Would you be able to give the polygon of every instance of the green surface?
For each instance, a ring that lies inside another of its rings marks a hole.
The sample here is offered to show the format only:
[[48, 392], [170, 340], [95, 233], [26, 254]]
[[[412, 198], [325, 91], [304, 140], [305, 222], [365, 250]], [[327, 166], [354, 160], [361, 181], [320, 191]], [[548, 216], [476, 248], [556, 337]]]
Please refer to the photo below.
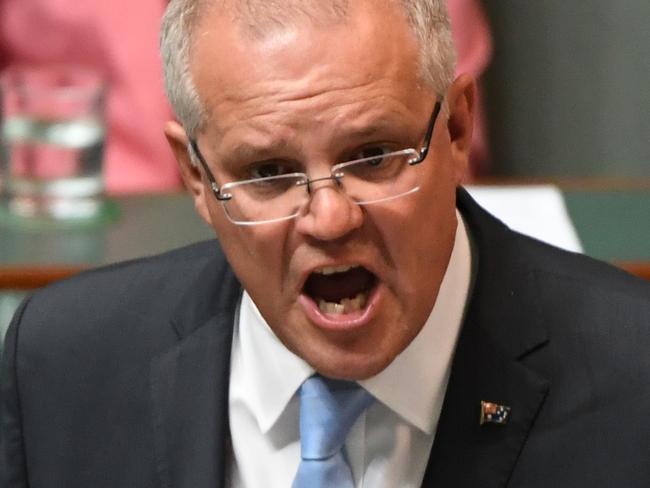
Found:
[[23, 231], [83, 230], [94, 230], [118, 219], [120, 214], [117, 206], [113, 200], [102, 199], [98, 207], [98, 212], [91, 217], [86, 217], [75, 219], [55, 219], [50, 217], [42, 216], [27, 217], [14, 215], [5, 204], [0, 205], [0, 229]]
[[26, 296], [26, 292], [12, 291], [4, 291], [0, 293], [0, 356], [1, 358], [3, 340], [12, 317], [15, 311]]
[[650, 262], [650, 190], [628, 191], [565, 191], [564, 197], [570, 214], [584, 247], [585, 253], [596, 258], [609, 261], [641, 261]]
[[5, 266], [20, 265], [73, 265], [94, 266], [154, 254], [214, 236], [211, 231], [194, 212], [191, 198], [186, 194], [172, 194], [122, 197], [112, 200], [118, 214], [117, 219], [88, 226], [66, 228], [47, 226], [43, 227], [4, 225], [0, 222], [0, 264]]

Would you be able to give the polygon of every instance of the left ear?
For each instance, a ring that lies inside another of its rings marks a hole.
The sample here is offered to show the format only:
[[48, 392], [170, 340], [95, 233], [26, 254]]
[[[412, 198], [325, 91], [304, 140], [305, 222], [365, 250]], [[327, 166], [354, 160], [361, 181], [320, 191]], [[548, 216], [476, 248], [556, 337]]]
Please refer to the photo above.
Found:
[[474, 78], [468, 74], [463, 74], [457, 78], [447, 92], [447, 101], [449, 116], [447, 125], [451, 144], [451, 154], [453, 158], [457, 185], [462, 182], [467, 172], [472, 144], [472, 139], [476, 92], [476, 84]]

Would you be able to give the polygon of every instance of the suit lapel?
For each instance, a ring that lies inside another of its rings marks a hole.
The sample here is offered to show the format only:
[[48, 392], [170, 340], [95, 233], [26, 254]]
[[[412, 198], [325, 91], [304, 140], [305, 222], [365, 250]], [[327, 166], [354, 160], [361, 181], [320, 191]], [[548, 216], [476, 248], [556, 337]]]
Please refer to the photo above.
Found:
[[[527, 356], [542, 352], [547, 339], [547, 334], [538, 305], [539, 290], [536, 285], [535, 271], [528, 269], [525, 257], [520, 256], [512, 233], [477, 206], [464, 191], [459, 190], [459, 206], [471, 232], [477, 250], [478, 272], [455, 354], [445, 399], [423, 486], [440, 486], [496, 488], [506, 486], [515, 464], [549, 388], [547, 380], [525, 366]], [[510, 406], [512, 410], [506, 425], [489, 424], [479, 425], [481, 400]]]
[[[441, 486], [495, 488], [505, 486], [529, 431], [548, 390], [546, 381], [515, 360], [509, 357], [475, 324], [467, 323], [464, 334], [458, 345], [447, 392], [423, 486], [437, 487]], [[488, 424], [479, 425], [481, 400], [510, 406], [512, 410], [507, 425]]]
[[173, 320], [179, 339], [178, 344], [152, 361], [151, 374], [152, 413], [157, 465], [162, 488], [216, 488], [224, 485], [230, 441], [228, 422], [228, 391], [232, 334], [237, 305], [241, 289], [227, 266], [215, 269], [209, 265], [178, 308], [179, 312]]

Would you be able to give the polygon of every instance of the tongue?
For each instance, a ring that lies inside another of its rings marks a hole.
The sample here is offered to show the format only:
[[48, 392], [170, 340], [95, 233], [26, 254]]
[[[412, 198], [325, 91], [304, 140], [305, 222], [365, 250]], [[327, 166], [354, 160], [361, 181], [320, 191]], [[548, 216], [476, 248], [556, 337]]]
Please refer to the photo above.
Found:
[[329, 302], [339, 302], [345, 298], [354, 298], [360, 293], [369, 290], [373, 284], [375, 278], [373, 274], [363, 268], [359, 267], [343, 273], [335, 273], [331, 275], [324, 275], [316, 273], [311, 274], [305, 286], [305, 290], [307, 294], [316, 299], [322, 299]]

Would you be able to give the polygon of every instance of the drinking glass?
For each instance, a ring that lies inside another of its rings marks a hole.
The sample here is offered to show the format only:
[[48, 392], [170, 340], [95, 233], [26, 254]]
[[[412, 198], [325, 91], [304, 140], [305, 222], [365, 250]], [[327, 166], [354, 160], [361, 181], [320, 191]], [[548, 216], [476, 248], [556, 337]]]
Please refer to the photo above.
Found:
[[14, 66], [7, 69], [0, 75], [0, 181], [2, 189], [2, 206], [4, 211], [21, 218], [70, 219], [87, 219], [95, 217], [100, 213], [103, 205], [104, 182], [102, 172], [105, 136], [104, 105], [106, 86], [103, 77], [88, 68], [66, 65], [40, 67], [28, 66]]

